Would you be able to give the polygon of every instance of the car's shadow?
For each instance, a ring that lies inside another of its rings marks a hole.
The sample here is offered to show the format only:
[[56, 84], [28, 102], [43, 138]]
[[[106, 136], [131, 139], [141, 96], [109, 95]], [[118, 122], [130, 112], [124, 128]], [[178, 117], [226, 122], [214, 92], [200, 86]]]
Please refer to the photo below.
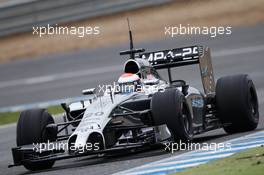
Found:
[[[35, 171], [29, 171], [21, 174], [35, 174], [39, 173], [56, 171], [60, 170], [71, 169], [75, 169], [79, 167], [83, 167], [87, 166], [98, 165], [108, 163], [125, 161], [134, 159], [138, 159], [152, 157], [166, 155], [168, 157], [172, 154], [167, 152], [161, 147], [157, 147], [151, 149], [143, 150], [131, 153], [127, 153], [115, 155], [112, 155], [104, 157], [93, 157], [79, 158], [68, 160], [67, 162], [63, 162], [63, 164], [56, 165], [52, 168], [47, 170]], [[216, 135], [213, 135], [202, 137], [195, 138], [193, 141], [195, 143], [208, 142], [212, 140], [224, 137], [227, 134], [220, 134]], [[176, 154], [174, 155], [183, 153], [187, 151], [179, 151], [173, 154]]]

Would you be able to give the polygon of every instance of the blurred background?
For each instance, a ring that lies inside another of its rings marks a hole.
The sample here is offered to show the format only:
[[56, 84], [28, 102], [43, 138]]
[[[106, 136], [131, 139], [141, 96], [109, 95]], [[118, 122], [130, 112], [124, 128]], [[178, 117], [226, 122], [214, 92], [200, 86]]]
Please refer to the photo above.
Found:
[[[262, 24], [264, 20], [264, 0], [258, 0], [236, 0], [232, 1], [224, 0], [105, 0], [0, 0], [0, 108], [4, 111], [8, 111], [13, 106], [38, 103], [39, 102], [51, 102], [51, 100], [64, 99], [70, 97], [79, 97], [82, 89], [95, 86], [99, 83], [116, 80], [121, 72], [124, 59], [118, 55], [119, 51], [128, 48], [128, 32], [126, 18], [129, 18], [133, 32], [135, 42], [138, 47], [146, 47], [147, 50], [172, 48], [195, 44], [204, 44], [215, 49], [223, 49], [238, 45], [245, 46], [250, 39], [255, 45], [263, 44]], [[177, 36], [173, 38], [164, 34], [166, 26], [178, 26], [178, 24], [196, 26], [232, 26], [232, 36], [218, 36], [214, 39], [209, 36]], [[48, 25], [73, 27], [87, 26], [100, 27], [100, 35], [88, 35], [82, 38], [75, 35], [45, 35], [41, 37], [33, 34], [33, 27], [40, 26]]]

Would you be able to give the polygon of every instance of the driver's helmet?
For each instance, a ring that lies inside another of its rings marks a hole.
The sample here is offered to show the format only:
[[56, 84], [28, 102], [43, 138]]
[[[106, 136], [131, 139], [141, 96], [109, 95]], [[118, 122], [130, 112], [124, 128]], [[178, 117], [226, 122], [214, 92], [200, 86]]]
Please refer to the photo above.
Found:
[[119, 87], [118, 91], [122, 93], [131, 93], [136, 91], [137, 87], [140, 83], [140, 78], [137, 74], [129, 73], [125, 73], [123, 74], [119, 77], [118, 82]]

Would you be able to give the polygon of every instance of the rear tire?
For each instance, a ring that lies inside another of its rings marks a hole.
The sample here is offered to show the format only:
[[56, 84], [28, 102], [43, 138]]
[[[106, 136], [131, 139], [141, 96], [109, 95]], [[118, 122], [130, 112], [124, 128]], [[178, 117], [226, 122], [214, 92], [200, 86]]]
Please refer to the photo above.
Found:
[[191, 141], [193, 137], [193, 133], [192, 120], [189, 110], [189, 109], [184, 96], [179, 90], [172, 88], [162, 92], [158, 92], [154, 94], [153, 95], [151, 102], [151, 106], [152, 114], [154, 122], [155, 125], [159, 125], [166, 124], [172, 135], [173, 135], [174, 141], [178, 142], [179, 141], [187, 142]]
[[224, 130], [228, 133], [233, 133], [249, 131], [256, 129], [258, 124], [259, 119], [258, 102], [256, 90], [252, 80], [246, 75], [236, 75], [232, 76], [228, 76], [220, 78], [217, 82], [216, 87], [216, 104], [218, 115], [220, 119], [224, 125]]
[[[45, 130], [45, 127], [49, 124], [50, 124], [54, 123], [54, 119], [52, 117], [46, 110], [42, 109], [31, 109], [33, 110], [28, 110], [21, 112], [17, 125], [17, 146], [21, 146], [26, 145], [47, 142], [49, 139], [49, 141], [53, 141], [50, 137], [49, 133]], [[47, 169], [52, 167], [53, 166], [55, 161], [42, 161], [44, 162], [29, 163], [25, 163], [24, 166], [26, 169], [34, 171], [37, 170]]]

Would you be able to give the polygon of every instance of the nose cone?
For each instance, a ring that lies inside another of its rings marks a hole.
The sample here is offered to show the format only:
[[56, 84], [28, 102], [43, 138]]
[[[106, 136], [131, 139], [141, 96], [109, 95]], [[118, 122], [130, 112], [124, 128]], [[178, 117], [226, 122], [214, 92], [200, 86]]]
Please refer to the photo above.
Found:
[[[70, 145], [69, 152], [72, 153], [82, 153], [91, 151], [96, 151], [100, 150], [104, 148], [104, 138], [102, 134], [103, 133], [92, 131], [90, 132], [81, 132], [72, 136], [71, 137], [68, 142], [69, 147]], [[71, 139], [72, 138], [74, 139]]]
[[74, 145], [75, 145], [76, 148], [83, 147], [85, 147], [87, 141], [90, 134], [90, 132], [80, 132], [77, 136], [77, 138]]

